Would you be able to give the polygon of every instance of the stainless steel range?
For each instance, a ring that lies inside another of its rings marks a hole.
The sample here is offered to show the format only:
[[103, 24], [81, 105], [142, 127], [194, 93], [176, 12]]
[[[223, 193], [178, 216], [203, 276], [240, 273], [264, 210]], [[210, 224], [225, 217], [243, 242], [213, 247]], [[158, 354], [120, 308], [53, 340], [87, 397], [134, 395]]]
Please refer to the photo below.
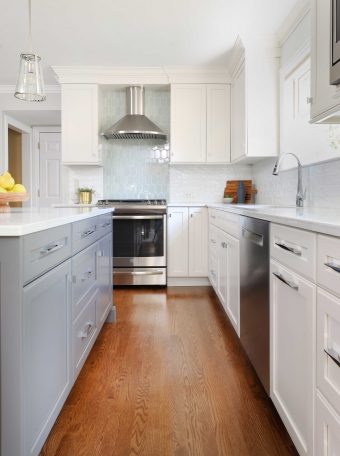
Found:
[[98, 201], [98, 207], [113, 207], [115, 210], [113, 214], [113, 285], [117, 286], [124, 285], [166, 285], [167, 281], [166, 264], [166, 212], [167, 208], [165, 200], [115, 200], [107, 199]]

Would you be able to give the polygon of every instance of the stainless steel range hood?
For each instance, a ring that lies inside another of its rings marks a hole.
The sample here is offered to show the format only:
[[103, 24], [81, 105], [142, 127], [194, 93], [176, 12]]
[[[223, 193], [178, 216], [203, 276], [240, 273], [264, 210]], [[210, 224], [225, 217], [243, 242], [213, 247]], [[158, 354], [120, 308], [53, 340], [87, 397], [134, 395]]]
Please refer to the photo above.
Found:
[[126, 88], [127, 98], [127, 108], [128, 114], [121, 119], [103, 133], [101, 134], [108, 139], [157, 139], [166, 140], [166, 134], [156, 125], [144, 115], [144, 87], [140, 86], [131, 86]]

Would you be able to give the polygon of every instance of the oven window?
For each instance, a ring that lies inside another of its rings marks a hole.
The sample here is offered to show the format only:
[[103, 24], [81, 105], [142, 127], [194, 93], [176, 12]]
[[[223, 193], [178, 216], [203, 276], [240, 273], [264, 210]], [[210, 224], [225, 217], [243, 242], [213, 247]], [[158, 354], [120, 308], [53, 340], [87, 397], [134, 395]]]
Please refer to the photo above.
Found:
[[163, 218], [161, 219], [142, 219], [132, 220], [134, 219], [116, 220], [113, 221], [113, 257], [164, 257], [164, 245]]

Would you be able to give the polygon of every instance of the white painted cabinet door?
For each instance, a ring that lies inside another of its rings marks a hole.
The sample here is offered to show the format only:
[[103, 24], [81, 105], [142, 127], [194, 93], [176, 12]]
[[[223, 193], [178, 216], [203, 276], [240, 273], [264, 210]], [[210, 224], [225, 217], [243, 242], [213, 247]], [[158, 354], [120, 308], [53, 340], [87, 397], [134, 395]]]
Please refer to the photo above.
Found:
[[204, 207], [196, 207], [194, 208], [189, 208], [189, 277], [208, 277], [208, 210]]
[[168, 262], [167, 261], [168, 269], [168, 277], [188, 277], [189, 270], [188, 249], [189, 251], [188, 238], [189, 235], [188, 230], [188, 207], [172, 207], [168, 209], [168, 256], [167, 254]]
[[240, 67], [235, 76], [231, 88], [231, 162], [237, 161], [247, 154], [246, 137], [246, 92], [245, 69], [244, 62]]
[[316, 447], [315, 456], [336, 456], [340, 455], [340, 417], [329, 404], [319, 391], [316, 393], [316, 424], [315, 428], [316, 438]]
[[62, 160], [64, 164], [82, 164], [95, 165], [100, 164], [101, 159], [98, 146], [98, 86], [95, 84], [62, 84]]
[[70, 292], [71, 262], [70, 259], [25, 287], [23, 294], [23, 337], [22, 341], [23, 357], [23, 391], [24, 455], [37, 455], [49, 433], [56, 418], [69, 392], [71, 383], [70, 372]]
[[112, 234], [110, 233], [102, 239], [99, 242], [97, 254], [97, 283], [99, 290], [99, 296], [96, 303], [96, 323], [99, 331], [105, 320], [112, 305]]
[[270, 315], [271, 347], [271, 398], [300, 455], [313, 455], [313, 435], [314, 409], [313, 405], [315, 388], [315, 320], [316, 298], [316, 286], [275, 262], [271, 259], [271, 292]]
[[57, 132], [41, 132], [39, 138], [39, 176], [40, 180], [39, 185], [39, 203], [40, 207], [47, 207], [61, 202], [62, 198], [61, 162], [61, 134]]
[[227, 305], [228, 293], [227, 286], [228, 264], [227, 237], [225, 232], [217, 228], [216, 227], [217, 233], [217, 294], [223, 307], [227, 312]]
[[227, 290], [226, 311], [233, 326], [238, 335], [240, 335], [239, 317], [240, 295], [240, 252], [239, 241], [231, 236], [226, 235], [227, 249], [227, 270], [226, 274]]
[[340, 90], [334, 86], [330, 85], [330, 6], [331, 2], [323, 0], [313, 0], [312, 37], [312, 95], [311, 118], [315, 120], [320, 120], [317, 118], [327, 111], [340, 103]]
[[212, 163], [230, 163], [230, 116], [231, 103], [230, 94], [230, 85], [224, 84], [208, 84], [207, 87], [207, 162]]
[[206, 161], [206, 86], [203, 84], [173, 84], [171, 87], [171, 162], [176, 163], [201, 163]]

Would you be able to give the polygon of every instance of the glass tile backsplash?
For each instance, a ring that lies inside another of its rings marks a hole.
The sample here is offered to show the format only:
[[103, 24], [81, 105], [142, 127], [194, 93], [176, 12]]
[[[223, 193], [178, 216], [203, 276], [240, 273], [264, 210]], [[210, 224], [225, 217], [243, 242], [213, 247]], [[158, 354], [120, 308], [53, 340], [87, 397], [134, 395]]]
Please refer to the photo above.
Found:
[[[103, 177], [104, 184], [103, 193], [106, 198], [124, 198], [128, 199], [141, 198], [169, 198], [169, 168], [167, 164], [152, 163], [152, 147], [162, 144], [162, 142], [151, 140], [107, 140], [103, 137], [101, 141], [103, 157]], [[170, 129], [170, 90], [145, 89], [145, 114], [163, 130], [168, 136]], [[125, 89], [112, 91], [106, 89], [101, 92], [100, 99], [100, 130], [104, 131], [126, 114], [126, 96]]]

